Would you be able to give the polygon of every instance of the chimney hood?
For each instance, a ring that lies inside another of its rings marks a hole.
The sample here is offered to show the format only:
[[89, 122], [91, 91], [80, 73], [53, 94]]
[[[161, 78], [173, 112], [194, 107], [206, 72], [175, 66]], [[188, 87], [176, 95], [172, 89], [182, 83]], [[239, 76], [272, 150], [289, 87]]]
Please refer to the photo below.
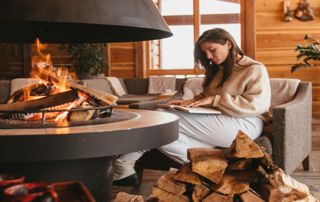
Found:
[[115, 42], [123, 42], [149, 40], [164, 38], [172, 36], [171, 32], [152, 0], [0, 0], [0, 43], [12, 42], [17, 43], [33, 43], [37, 37], [44, 43], [92, 43]]

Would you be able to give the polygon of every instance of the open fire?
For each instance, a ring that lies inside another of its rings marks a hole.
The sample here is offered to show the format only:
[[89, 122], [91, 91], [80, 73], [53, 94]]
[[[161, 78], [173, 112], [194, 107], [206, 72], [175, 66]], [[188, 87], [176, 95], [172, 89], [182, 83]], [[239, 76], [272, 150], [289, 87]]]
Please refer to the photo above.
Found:
[[61, 67], [55, 68], [51, 60], [50, 54], [43, 54], [42, 51], [46, 48], [37, 38], [36, 45], [38, 55], [33, 58], [33, 66], [31, 74], [32, 78], [38, 79], [38, 83], [25, 87], [14, 92], [9, 98], [6, 104], [0, 105], [0, 118], [13, 120], [50, 122], [57, 123], [57, 125], [67, 125], [68, 121], [86, 121], [98, 117], [102, 117], [106, 115], [106, 109], [111, 108], [115, 104], [117, 97], [109, 94], [91, 89], [81, 85], [75, 82], [75, 75], [68, 72], [67, 68]]

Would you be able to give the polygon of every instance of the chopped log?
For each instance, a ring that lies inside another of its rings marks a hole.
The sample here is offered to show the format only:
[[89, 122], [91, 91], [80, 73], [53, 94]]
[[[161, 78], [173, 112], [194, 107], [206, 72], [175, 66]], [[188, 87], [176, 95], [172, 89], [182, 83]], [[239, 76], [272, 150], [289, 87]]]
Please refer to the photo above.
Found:
[[249, 170], [253, 168], [255, 166], [253, 162], [252, 163], [252, 159], [240, 159], [236, 161], [232, 163], [230, 163], [229, 167], [228, 165], [228, 170], [234, 171], [243, 170]]
[[115, 197], [114, 202], [144, 202], [144, 200], [142, 196], [140, 195], [132, 195], [124, 192], [120, 192], [116, 195], [116, 199]]
[[191, 168], [191, 163], [187, 163], [187, 164], [182, 165], [176, 174], [175, 173], [174, 179], [178, 181], [193, 184], [200, 185], [201, 183], [200, 179], [198, 175], [199, 174], [194, 173]]
[[224, 172], [228, 165], [227, 161], [224, 157], [224, 153], [223, 151], [218, 149], [204, 148], [191, 148], [193, 149], [188, 149], [188, 157], [192, 162], [192, 171], [193, 171], [217, 184], [219, 183]]
[[44, 109], [64, 104], [69, 102], [73, 102], [74, 100], [78, 98], [77, 92], [73, 90], [72, 90], [64, 92], [55, 94], [48, 97], [43, 98], [35, 100], [26, 101], [22, 102], [17, 102], [9, 104], [1, 104], [0, 107], [0, 111], [3, 112], [17, 111], [17, 112], [29, 110], [37, 110]]
[[211, 157], [213, 158], [217, 158], [224, 159], [224, 153], [223, 151], [219, 149], [207, 148], [191, 148], [187, 150], [187, 155], [189, 160], [193, 162], [196, 161], [200, 160], [204, 158], [206, 158], [206, 159]]
[[182, 195], [186, 190], [186, 185], [175, 181], [174, 176], [174, 174], [169, 174], [161, 176], [159, 180], [158, 181], [156, 186], [161, 189], [168, 192], [172, 193], [176, 195]]
[[212, 193], [202, 200], [202, 202], [233, 202], [233, 195], [224, 195], [214, 192], [212, 192]]
[[[108, 105], [115, 104], [118, 98], [118, 97], [107, 93], [89, 88], [78, 84], [72, 81], [66, 81], [66, 86], [72, 88], [72, 89], [76, 89], [92, 96], [99, 100], [103, 105]], [[42, 70], [38, 68], [40, 67], [35, 66], [33, 69], [33, 71], [37, 72], [40, 77], [40, 79], [47, 80], [49, 80], [49, 82], [56, 83], [60, 82], [56, 75], [52, 72], [44, 71], [40, 71]]]
[[260, 195], [259, 197], [253, 190], [248, 190], [248, 191], [241, 194], [240, 193], [240, 197], [242, 201], [243, 202], [264, 202], [266, 201], [262, 199]]
[[118, 97], [101, 91], [95, 90], [91, 88], [89, 88], [85, 86], [80, 85], [76, 83], [71, 82], [67, 82], [67, 85], [71, 87], [72, 89], [76, 89], [85, 93], [95, 98], [100, 101], [102, 105], [110, 105], [115, 104], [118, 98]]
[[285, 197], [284, 193], [280, 192], [281, 191], [277, 188], [269, 184], [265, 184], [259, 183], [261, 184], [257, 184], [257, 186], [255, 188], [256, 190], [261, 196], [265, 201], [272, 202], [276, 202], [283, 201], [283, 200]]
[[228, 150], [227, 157], [228, 158], [260, 158], [264, 156], [264, 154], [260, 147], [244, 133], [243, 132], [239, 130], [238, 134], [237, 134], [236, 138], [232, 143]]
[[198, 202], [200, 201], [207, 196], [210, 190], [206, 186], [202, 185], [195, 185], [194, 188], [192, 195], [192, 198], [193, 202]]
[[[93, 118], [96, 111], [97, 110], [87, 110], [83, 111], [74, 111], [70, 112], [69, 120], [72, 121], [84, 121], [89, 120]], [[92, 107], [91, 105], [87, 104], [84, 105], [80, 107], [83, 108], [88, 108]]]
[[284, 172], [281, 168], [274, 172], [274, 173], [269, 175], [269, 182], [272, 186], [277, 187], [280, 191], [280, 192], [284, 193], [286, 197], [294, 198], [296, 200], [300, 200], [306, 197], [311, 194], [310, 193], [309, 189], [306, 185], [299, 182], [290, 176], [284, 173]]
[[266, 171], [268, 173], [272, 173], [278, 169], [280, 168], [275, 164], [274, 164], [272, 159], [270, 155], [267, 153], [263, 151], [264, 155], [260, 160], [260, 165], [262, 165]]
[[256, 170], [251, 170], [247, 171], [243, 170], [244, 171], [239, 171], [227, 172], [230, 174], [236, 177], [238, 179], [236, 180], [243, 181], [252, 183], [257, 182], [266, 182], [265, 178]]
[[241, 181], [239, 180], [234, 176], [228, 174], [224, 174], [222, 179], [218, 186], [216, 187], [215, 191], [220, 193], [228, 195], [239, 194], [247, 191], [250, 189], [249, 184], [248, 182]]
[[188, 202], [189, 200], [186, 196], [182, 195], [175, 195], [169, 192], [168, 192], [156, 187], [153, 187], [152, 192], [152, 197], [154, 197], [159, 199], [159, 202], [167, 202], [171, 201], [180, 202]]

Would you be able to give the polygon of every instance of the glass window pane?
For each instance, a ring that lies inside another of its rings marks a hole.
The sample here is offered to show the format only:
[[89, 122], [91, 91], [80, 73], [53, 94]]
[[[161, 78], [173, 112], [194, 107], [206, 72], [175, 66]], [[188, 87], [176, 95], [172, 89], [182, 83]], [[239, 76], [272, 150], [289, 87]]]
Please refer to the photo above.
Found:
[[160, 9], [161, 7], [161, 13], [163, 16], [172, 15], [193, 15], [193, 0], [160, 0], [161, 4]]
[[193, 59], [193, 51], [194, 47], [193, 38], [193, 26], [189, 25], [190, 26], [186, 25], [182, 26], [170, 26], [171, 31], [173, 32], [173, 36], [169, 38], [161, 40], [161, 69], [193, 69], [194, 64]]
[[216, 14], [235, 13], [240, 13], [240, 3], [236, 3], [220, 1], [216, 0], [200, 0], [200, 13], [203, 14]]
[[207, 25], [201, 25], [200, 28], [200, 36], [204, 31], [215, 28], [220, 28], [224, 29], [230, 33], [234, 38], [239, 47], [241, 48], [241, 28], [240, 24], [207, 24], [209, 25], [205, 24]]

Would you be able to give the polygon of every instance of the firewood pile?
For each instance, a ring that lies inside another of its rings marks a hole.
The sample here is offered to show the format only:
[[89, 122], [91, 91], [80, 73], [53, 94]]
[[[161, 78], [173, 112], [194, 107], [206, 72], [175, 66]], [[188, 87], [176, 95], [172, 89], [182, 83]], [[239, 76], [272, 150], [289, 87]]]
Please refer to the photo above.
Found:
[[192, 201], [196, 202], [200, 201], [207, 202], [215, 201], [222, 202], [261, 202], [265, 201], [276, 202], [287, 202], [295, 201], [304, 202], [319, 201], [311, 195], [307, 186], [297, 181], [284, 173], [284, 171], [274, 164], [268, 154], [264, 151], [245, 134], [239, 131], [236, 138], [226, 152], [218, 149], [200, 148], [193, 148], [188, 150], [188, 158], [190, 162], [185, 164], [175, 173], [163, 175], [152, 189], [152, 193], [148, 201], [159, 201], [167, 202], [172, 201], [183, 202]]

